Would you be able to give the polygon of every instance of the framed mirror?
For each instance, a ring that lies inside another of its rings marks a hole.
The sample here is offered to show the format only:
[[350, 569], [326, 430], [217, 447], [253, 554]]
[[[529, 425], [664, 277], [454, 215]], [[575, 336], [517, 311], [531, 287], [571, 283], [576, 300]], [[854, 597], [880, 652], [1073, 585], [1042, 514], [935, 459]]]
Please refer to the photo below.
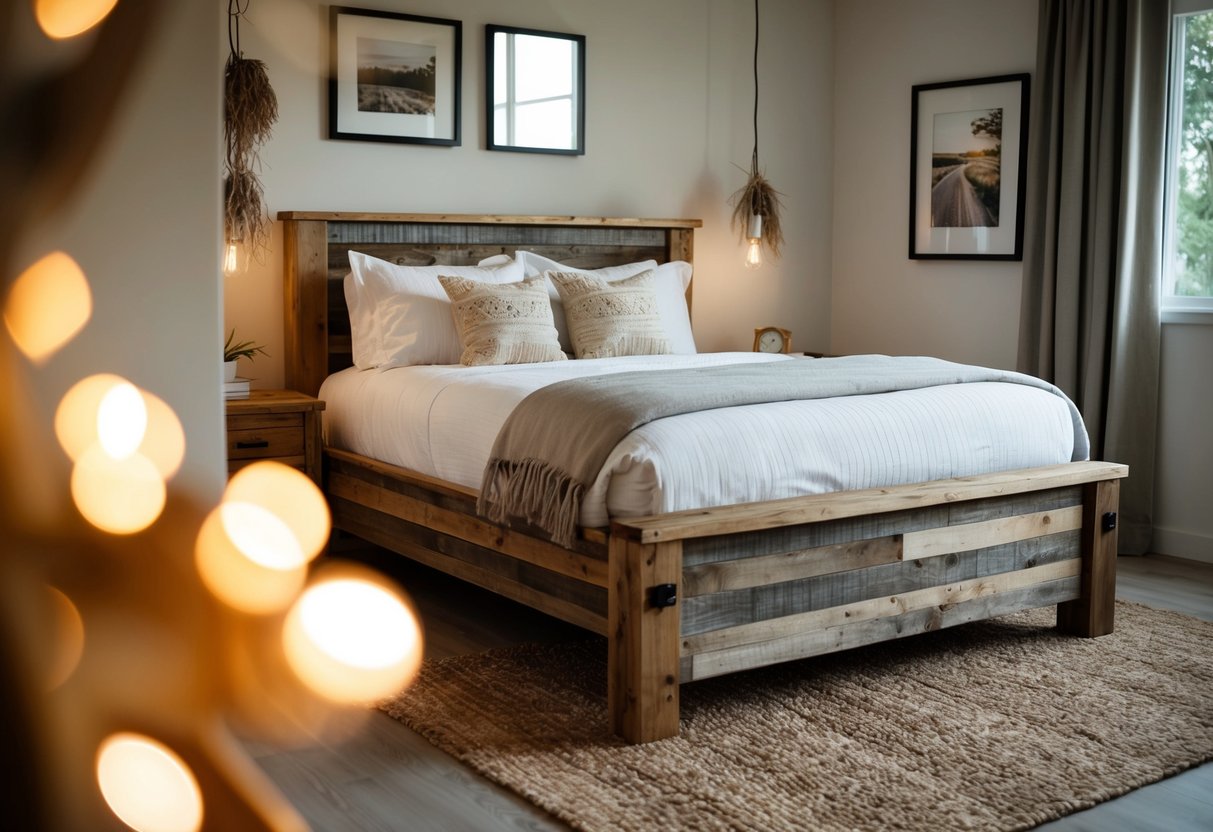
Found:
[[488, 24], [486, 28], [486, 102], [487, 148], [493, 150], [572, 155], [584, 155], [585, 36]]

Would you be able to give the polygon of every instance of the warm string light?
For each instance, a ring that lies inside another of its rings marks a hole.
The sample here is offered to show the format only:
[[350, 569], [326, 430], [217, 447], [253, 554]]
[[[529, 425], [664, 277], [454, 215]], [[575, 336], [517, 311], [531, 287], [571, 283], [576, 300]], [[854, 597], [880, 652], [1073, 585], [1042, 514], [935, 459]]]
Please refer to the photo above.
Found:
[[147, 528], [160, 516], [167, 498], [165, 481], [176, 473], [184, 457], [184, 434], [177, 416], [163, 401], [114, 374], [100, 374], [81, 380], [64, 395], [56, 411], [55, 432], [65, 452], [74, 463], [71, 478], [71, 494], [78, 511], [92, 525], [111, 534], [132, 534]]
[[64, 252], [54, 252], [41, 258], [22, 273], [12, 285], [5, 303], [3, 317], [10, 336], [22, 353], [33, 362], [41, 364], [68, 342], [87, 324], [92, 312], [92, 298], [86, 278], [77, 263]]
[[193, 772], [181, 758], [165, 745], [149, 737], [134, 733], [124, 732], [108, 736], [99, 747], [95, 763], [97, 781], [105, 801], [117, 817], [137, 832], [195, 832], [201, 828], [203, 817], [203, 796]]
[[66, 39], [82, 34], [100, 23], [110, 12], [116, 4], [118, 0], [35, 0], [34, 5], [35, 16], [39, 25], [45, 34], [54, 39]]
[[305, 684], [323, 697], [340, 703], [370, 703], [404, 689], [415, 676], [422, 658], [420, 625], [398, 590], [370, 571], [345, 569], [313, 582], [289, 611], [283, 629], [283, 644], [288, 664]]

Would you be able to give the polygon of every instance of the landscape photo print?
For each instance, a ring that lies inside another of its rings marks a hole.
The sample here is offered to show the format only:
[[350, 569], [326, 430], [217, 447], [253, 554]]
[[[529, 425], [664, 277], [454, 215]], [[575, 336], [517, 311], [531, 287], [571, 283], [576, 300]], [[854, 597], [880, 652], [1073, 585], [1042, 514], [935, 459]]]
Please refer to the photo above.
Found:
[[911, 138], [911, 191], [909, 257], [916, 259], [1022, 259], [1023, 192], [1026, 158], [1026, 125], [1029, 77], [1025, 74], [913, 86]]
[[329, 138], [449, 145], [460, 145], [461, 21], [347, 7], [333, 6], [330, 13]]

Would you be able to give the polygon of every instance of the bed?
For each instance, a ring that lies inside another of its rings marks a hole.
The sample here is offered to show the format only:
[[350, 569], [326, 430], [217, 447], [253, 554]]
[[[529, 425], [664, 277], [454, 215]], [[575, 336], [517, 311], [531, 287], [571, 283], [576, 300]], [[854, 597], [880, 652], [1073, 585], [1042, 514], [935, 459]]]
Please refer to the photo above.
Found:
[[[1124, 465], [1077, 461], [888, 486], [614, 518], [605, 526], [582, 526], [568, 545], [558, 545], [533, 528], [492, 524], [476, 513], [477, 488], [348, 450], [325, 447], [325, 484], [335, 527], [608, 638], [608, 710], [612, 728], [628, 742], [649, 742], [679, 733], [679, 684], [777, 662], [789, 661], [1038, 607], [1057, 605], [1058, 627], [1079, 637], [1112, 632], [1119, 480], [1128, 474]], [[286, 381], [289, 388], [316, 395], [326, 378], [351, 366], [353, 349], [342, 283], [350, 249], [398, 263], [460, 265], [526, 249], [583, 269], [637, 261], [692, 261], [696, 221], [581, 217], [284, 212]]]

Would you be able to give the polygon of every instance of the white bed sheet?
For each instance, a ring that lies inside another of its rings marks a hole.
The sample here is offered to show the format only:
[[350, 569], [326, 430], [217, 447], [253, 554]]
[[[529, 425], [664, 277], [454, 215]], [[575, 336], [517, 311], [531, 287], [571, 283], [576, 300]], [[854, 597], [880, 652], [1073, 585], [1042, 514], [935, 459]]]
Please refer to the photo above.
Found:
[[[1074, 428], [1066, 400], [1041, 389], [1010, 383], [973, 383], [872, 395], [725, 408], [659, 419], [632, 432], [618, 445], [583, 502], [581, 523], [588, 526], [606, 526], [609, 516], [621, 517], [946, 478], [1072, 461], [1075, 445]], [[360, 371], [353, 367], [330, 376], [321, 388], [327, 444], [477, 489], [497, 434], [513, 407], [532, 391], [556, 381], [588, 375], [637, 370], [785, 360], [863, 362], [874, 357], [856, 356], [833, 359], [796, 359], [752, 353], [702, 353], [697, 355], [645, 356], [488, 367], [426, 366]]]

